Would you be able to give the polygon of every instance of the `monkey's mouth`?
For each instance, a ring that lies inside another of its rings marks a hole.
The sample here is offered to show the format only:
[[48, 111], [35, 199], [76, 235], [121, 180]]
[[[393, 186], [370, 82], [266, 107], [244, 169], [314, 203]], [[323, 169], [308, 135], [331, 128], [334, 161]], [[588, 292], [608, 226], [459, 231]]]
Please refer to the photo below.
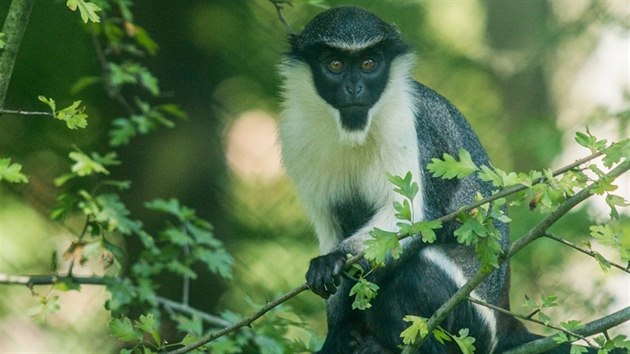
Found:
[[350, 106], [340, 107], [338, 109], [340, 113], [341, 124], [344, 129], [350, 131], [364, 130], [366, 126], [368, 121], [368, 113], [371, 106], [365, 105], [348, 105]]

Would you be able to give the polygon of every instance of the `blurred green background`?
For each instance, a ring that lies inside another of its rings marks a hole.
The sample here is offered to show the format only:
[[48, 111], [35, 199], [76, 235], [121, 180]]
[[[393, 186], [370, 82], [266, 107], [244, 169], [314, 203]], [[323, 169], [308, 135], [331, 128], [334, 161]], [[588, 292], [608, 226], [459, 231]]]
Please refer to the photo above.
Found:
[[[275, 138], [280, 83], [276, 68], [286, 47], [287, 30], [279, 21], [274, 7], [267, 0], [134, 0], [135, 21], [149, 32], [160, 47], [158, 54], [143, 61], [159, 79], [164, 101], [178, 103], [191, 117], [169, 129], [135, 139], [130, 145], [118, 150], [122, 165], [113, 169], [116, 178], [132, 180], [133, 188], [121, 195], [135, 217], [149, 228], [162, 222], [142, 207], [148, 199], [177, 197], [215, 225], [217, 233], [236, 260], [233, 282], [202, 276], [192, 284], [191, 305], [214, 314], [226, 309], [242, 313], [252, 312], [251, 301], [261, 303], [302, 283], [309, 259], [317, 255], [317, 244], [292, 187], [281, 170]], [[516, 1], [474, 0], [446, 1], [329, 1], [319, 6], [298, 1], [283, 12], [296, 31], [325, 6], [354, 4], [366, 7], [398, 26], [419, 57], [415, 77], [450, 99], [470, 121], [498, 168], [518, 171], [556, 167], [589, 153], [573, 146], [573, 133], [588, 124], [596, 135], [612, 139], [628, 136], [628, 122], [603, 118], [592, 113], [603, 106], [614, 112], [627, 107], [630, 54], [628, 32], [630, 5], [625, 1], [563, 1], [541, 0]], [[105, 149], [110, 121], [126, 113], [94, 86], [75, 94], [72, 89], [78, 78], [101, 73], [89, 35], [81, 30], [80, 17], [66, 8], [65, 1], [43, 0], [36, 2], [12, 78], [6, 105], [7, 109], [46, 110], [36, 96], [54, 97], [61, 107], [81, 98], [86, 106], [90, 124], [85, 131], [71, 131], [49, 118], [0, 115], [0, 155], [22, 164], [31, 181], [27, 186], [0, 186], [0, 272], [14, 274], [48, 274], [52, 249], [62, 253], [69, 243], [68, 231], [48, 221], [46, 215], [58, 191], [51, 181], [70, 167], [67, 153], [77, 146], [85, 151]], [[551, 313], [585, 319], [630, 304], [630, 282], [613, 271], [603, 277], [596, 263], [547, 240], [541, 240], [513, 260], [513, 307], [518, 313], [524, 293], [536, 298], [553, 293], [562, 296], [562, 306]], [[101, 307], [107, 293], [97, 287], [61, 294], [62, 310], [42, 326], [31, 321], [26, 312], [36, 302], [26, 287], [0, 287], [0, 352], [110, 352], [116, 346], [106, 333], [107, 312]], [[595, 202], [567, 216], [554, 232], [576, 241], [588, 236], [589, 215], [603, 220], [607, 212]], [[303, 294], [289, 303], [322, 336], [325, 332], [323, 301], [311, 294]], [[524, 208], [512, 210], [512, 236], [517, 237], [541, 217]], [[159, 293], [176, 298], [181, 285], [164, 280]], [[0, 20], [5, 18], [10, 1], [0, 1]], [[127, 251], [132, 258], [139, 245], [127, 244]], [[69, 221], [70, 227], [81, 228], [81, 220]], [[594, 286], [589, 278], [602, 280]], [[627, 185], [620, 193], [628, 197]]]

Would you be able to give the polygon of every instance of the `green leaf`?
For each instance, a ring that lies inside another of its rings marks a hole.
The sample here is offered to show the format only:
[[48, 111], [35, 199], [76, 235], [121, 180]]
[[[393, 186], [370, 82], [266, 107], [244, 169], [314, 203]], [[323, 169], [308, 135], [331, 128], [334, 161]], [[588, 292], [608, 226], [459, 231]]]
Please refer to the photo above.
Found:
[[554, 295], [549, 295], [549, 296], [542, 298], [542, 307], [548, 308], [550, 307], [554, 307], [558, 306], [557, 302], [558, 296]]
[[81, 105], [82, 101], [76, 101], [69, 106], [60, 110], [57, 110], [55, 101], [51, 98], [47, 98], [42, 95], [38, 96], [38, 100], [48, 105], [52, 112], [53, 118], [64, 121], [69, 129], [85, 128], [87, 125], [87, 114], [84, 113], [85, 107]]
[[132, 121], [128, 119], [124, 118], [116, 118], [112, 123], [113, 127], [110, 129], [109, 134], [110, 138], [109, 142], [110, 146], [114, 147], [128, 144], [132, 140], [130, 139], [137, 135], [137, 131]]
[[28, 310], [27, 314], [34, 319], [37, 323], [45, 323], [50, 316], [51, 315], [59, 311], [61, 307], [59, 301], [59, 295], [52, 295], [48, 294], [47, 296], [38, 296], [39, 304], [32, 308]]
[[135, 289], [129, 278], [114, 278], [107, 281], [107, 288], [111, 297], [106, 303], [106, 308], [114, 313], [114, 314], [119, 313], [134, 300], [137, 296]]
[[624, 198], [616, 195], [611, 194], [607, 194], [605, 200], [611, 211], [610, 214], [611, 218], [615, 219], [619, 219], [619, 213], [617, 209], [617, 207], [624, 207], [630, 205]]
[[591, 134], [587, 127], [586, 133], [578, 132], [576, 133], [575, 140], [578, 144], [590, 149], [592, 153], [604, 150], [606, 146], [607, 142], [606, 140], [600, 140]]
[[386, 231], [376, 228], [369, 232], [372, 238], [365, 241], [365, 245], [367, 246], [365, 253], [365, 258], [375, 265], [384, 265], [386, 259], [389, 253], [395, 260], [399, 257], [402, 251], [400, 243], [398, 239], [397, 233]]
[[1, 32], [0, 33], [0, 50], [4, 49], [6, 46], [6, 42], [4, 41], [5, 35], [5, 33]]
[[174, 260], [167, 263], [166, 268], [171, 271], [181, 276], [186, 276], [192, 278], [190, 279], [195, 279], [197, 278], [197, 274], [188, 266], [176, 260]]
[[178, 246], [184, 246], [192, 244], [193, 240], [191, 236], [175, 227], [169, 227], [160, 234], [169, 242]]
[[360, 278], [358, 282], [352, 287], [349, 295], [351, 296], [355, 295], [355, 298], [352, 304], [352, 309], [357, 309], [364, 310], [372, 307], [371, 300], [375, 298], [379, 289], [379, 286], [366, 280], [365, 278]]
[[618, 238], [618, 234], [612, 229], [610, 225], [594, 225], [589, 227], [591, 236], [597, 239], [603, 244], [607, 246], [615, 246], [619, 244]]
[[555, 343], [560, 344], [568, 343], [569, 342], [569, 338], [567, 336], [564, 332], [558, 332], [557, 334], [553, 336], [553, 339]]
[[135, 35], [134, 37], [137, 43], [143, 47], [150, 55], [155, 55], [159, 47], [157, 43], [153, 40], [145, 29], [134, 23], [135, 29]]
[[48, 105], [52, 112], [54, 117], [56, 114], [56, 105], [55, 101], [51, 98], [47, 98], [44, 96], [40, 95], [39, 97], [38, 95], [38, 100]]
[[570, 331], [575, 331], [581, 329], [584, 325], [581, 321], [575, 320], [568, 320], [570, 321], [562, 322], [561, 321], [561, 326], [567, 330]]
[[98, 6], [91, 2], [83, 0], [67, 0], [66, 6], [71, 10], [74, 11], [78, 8], [80, 12], [81, 17], [84, 23], [91, 21], [95, 23], [100, 23], [100, 17], [95, 13], [103, 10]]
[[64, 121], [69, 129], [85, 128], [87, 125], [87, 114], [83, 113], [85, 111], [85, 107], [80, 105], [83, 102], [79, 100], [74, 102], [71, 105], [56, 112], [55, 117], [60, 120]]
[[443, 155], [443, 159], [433, 158], [427, 166], [428, 170], [432, 173], [434, 177], [440, 177], [443, 179], [451, 179], [456, 178], [460, 179], [466, 177], [479, 170], [479, 169], [472, 160], [471, 156], [465, 149], [459, 149], [459, 162], [452, 156], [446, 153]]
[[588, 349], [582, 346], [581, 346], [573, 344], [571, 346], [570, 354], [576, 354], [587, 353], [588, 351]]
[[71, 278], [67, 278], [62, 281], [56, 282], [53, 287], [54, 289], [62, 291], [76, 290], [80, 290], [80, 284], [75, 281]]
[[419, 187], [417, 183], [413, 181], [413, 177], [411, 172], [407, 172], [403, 179], [402, 177], [388, 174], [388, 180], [397, 187], [394, 191], [412, 201], [416, 198], [415, 197], [419, 191]]
[[398, 202], [399, 201], [394, 202], [394, 208], [396, 212], [395, 216], [396, 216], [397, 219], [405, 221], [412, 221], [412, 214], [411, 205], [409, 202], [409, 200], [405, 199], [402, 203]]
[[491, 182], [494, 187], [506, 187], [523, 184], [527, 186], [528, 182], [531, 186], [531, 181], [528, 175], [518, 175], [513, 172], [507, 173], [499, 169], [489, 167], [484, 165], [482, 166], [478, 175], [480, 179], [484, 181]]
[[439, 327], [434, 330], [433, 331], [432, 333], [434, 337], [440, 344], [445, 345], [446, 342], [451, 342], [452, 340], [450, 335], [444, 330], [440, 327]]
[[128, 235], [139, 232], [142, 226], [141, 222], [129, 218], [130, 213], [126, 206], [120, 201], [120, 197], [116, 194], [105, 194], [97, 196], [95, 200], [98, 206], [97, 209], [93, 208], [89, 210], [94, 214], [95, 220], [104, 224], [107, 225], [108, 231], [118, 231], [123, 234]]
[[603, 159], [604, 164], [607, 168], [611, 168], [614, 164], [619, 162], [622, 159], [630, 159], [630, 138], [628, 138], [612, 144], [605, 151], [605, 155]]
[[454, 236], [456, 236], [457, 240], [460, 244], [468, 245], [472, 245], [476, 244], [479, 238], [488, 236], [488, 232], [482, 223], [476, 217], [472, 217], [469, 213], [462, 213], [459, 217], [459, 219], [462, 224], [459, 228], [454, 231]]
[[476, 338], [469, 336], [469, 328], [465, 328], [460, 330], [458, 336], [453, 336], [453, 338], [463, 354], [473, 354], [475, 351], [474, 343]]
[[191, 333], [197, 336], [201, 336], [203, 333], [203, 323], [199, 316], [193, 316], [190, 318], [180, 314], [178, 314], [172, 317], [177, 323], [177, 329], [185, 333]]
[[551, 318], [547, 315], [541, 311], [539, 311], [537, 315], [537, 316], [541, 322], [542, 322], [546, 325], [547, 325], [551, 322]]
[[227, 280], [231, 279], [232, 275], [231, 273], [232, 269], [232, 265], [234, 261], [233, 257], [227, 252], [223, 249], [218, 249], [214, 251], [202, 248], [194, 248], [194, 257], [205, 264], [211, 272], [219, 275]]
[[400, 337], [403, 338], [403, 344], [407, 345], [414, 344], [418, 339], [422, 339], [428, 335], [428, 328], [427, 319], [419, 316], [406, 315], [403, 319], [403, 321], [411, 323], [405, 330], [401, 332]]
[[184, 206], [181, 206], [179, 200], [173, 198], [168, 200], [160, 199], [156, 199], [149, 202], [145, 203], [145, 207], [151, 210], [163, 212], [171, 215], [177, 217], [181, 221], [185, 221], [189, 220], [194, 217], [195, 211], [191, 209]]
[[499, 256], [502, 252], [502, 248], [501, 245], [497, 239], [493, 237], [481, 238], [476, 245], [475, 249], [480, 261], [481, 265], [485, 267], [491, 267], [497, 269], [499, 268], [498, 260]]
[[139, 321], [136, 322], [136, 327], [146, 333], [150, 334], [155, 344], [161, 345], [161, 338], [159, 333], [158, 328], [157, 322], [152, 313], [146, 315], [140, 315]]
[[71, 171], [80, 176], [86, 176], [91, 175], [97, 173], [108, 175], [109, 171], [100, 163], [91, 158], [87, 155], [83, 153], [78, 151], [73, 151], [75, 152], [70, 152], [69, 157], [76, 162], [71, 166]]
[[411, 224], [398, 224], [401, 228], [401, 233], [405, 234], [414, 235], [420, 234], [424, 243], [431, 244], [435, 242], [437, 238], [435, 230], [440, 229], [442, 226], [441, 222], [434, 220], [430, 221], [422, 221]]
[[129, 341], [138, 342], [142, 340], [142, 333], [134, 328], [129, 318], [125, 317], [120, 319], [112, 318], [109, 322], [108, 327], [110, 331], [110, 334], [121, 341]]
[[22, 165], [18, 163], [11, 163], [11, 158], [2, 158], [0, 161], [0, 181], [5, 180], [11, 183], [28, 183], [28, 179], [25, 175], [21, 173]]
[[593, 255], [603, 272], [607, 272], [611, 267], [611, 263], [604, 257], [599, 253], [597, 252], [593, 252]]

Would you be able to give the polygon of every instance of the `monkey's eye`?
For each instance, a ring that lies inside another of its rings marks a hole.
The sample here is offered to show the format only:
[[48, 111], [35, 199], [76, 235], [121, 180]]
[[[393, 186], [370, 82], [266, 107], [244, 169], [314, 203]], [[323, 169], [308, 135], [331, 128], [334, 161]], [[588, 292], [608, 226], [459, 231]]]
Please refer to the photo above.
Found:
[[327, 69], [333, 73], [340, 73], [344, 68], [344, 63], [341, 59], [335, 58], [336, 59], [331, 59], [327, 64]]
[[369, 72], [373, 71], [377, 64], [375, 60], [370, 58], [364, 58], [360, 63], [360, 69], [365, 72]]

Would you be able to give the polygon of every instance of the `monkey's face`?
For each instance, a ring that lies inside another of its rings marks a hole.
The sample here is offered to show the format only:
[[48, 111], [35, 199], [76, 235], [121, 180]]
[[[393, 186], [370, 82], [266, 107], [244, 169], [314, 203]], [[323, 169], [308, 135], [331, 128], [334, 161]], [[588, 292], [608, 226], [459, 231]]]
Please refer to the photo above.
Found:
[[389, 65], [383, 53], [377, 49], [366, 49], [359, 51], [350, 51], [325, 47], [319, 51], [319, 55], [309, 62], [313, 75], [314, 82], [319, 95], [329, 104], [339, 111], [341, 128], [349, 132], [356, 132], [366, 130], [369, 126], [369, 111], [379, 99], [384, 90], [388, 80]]

